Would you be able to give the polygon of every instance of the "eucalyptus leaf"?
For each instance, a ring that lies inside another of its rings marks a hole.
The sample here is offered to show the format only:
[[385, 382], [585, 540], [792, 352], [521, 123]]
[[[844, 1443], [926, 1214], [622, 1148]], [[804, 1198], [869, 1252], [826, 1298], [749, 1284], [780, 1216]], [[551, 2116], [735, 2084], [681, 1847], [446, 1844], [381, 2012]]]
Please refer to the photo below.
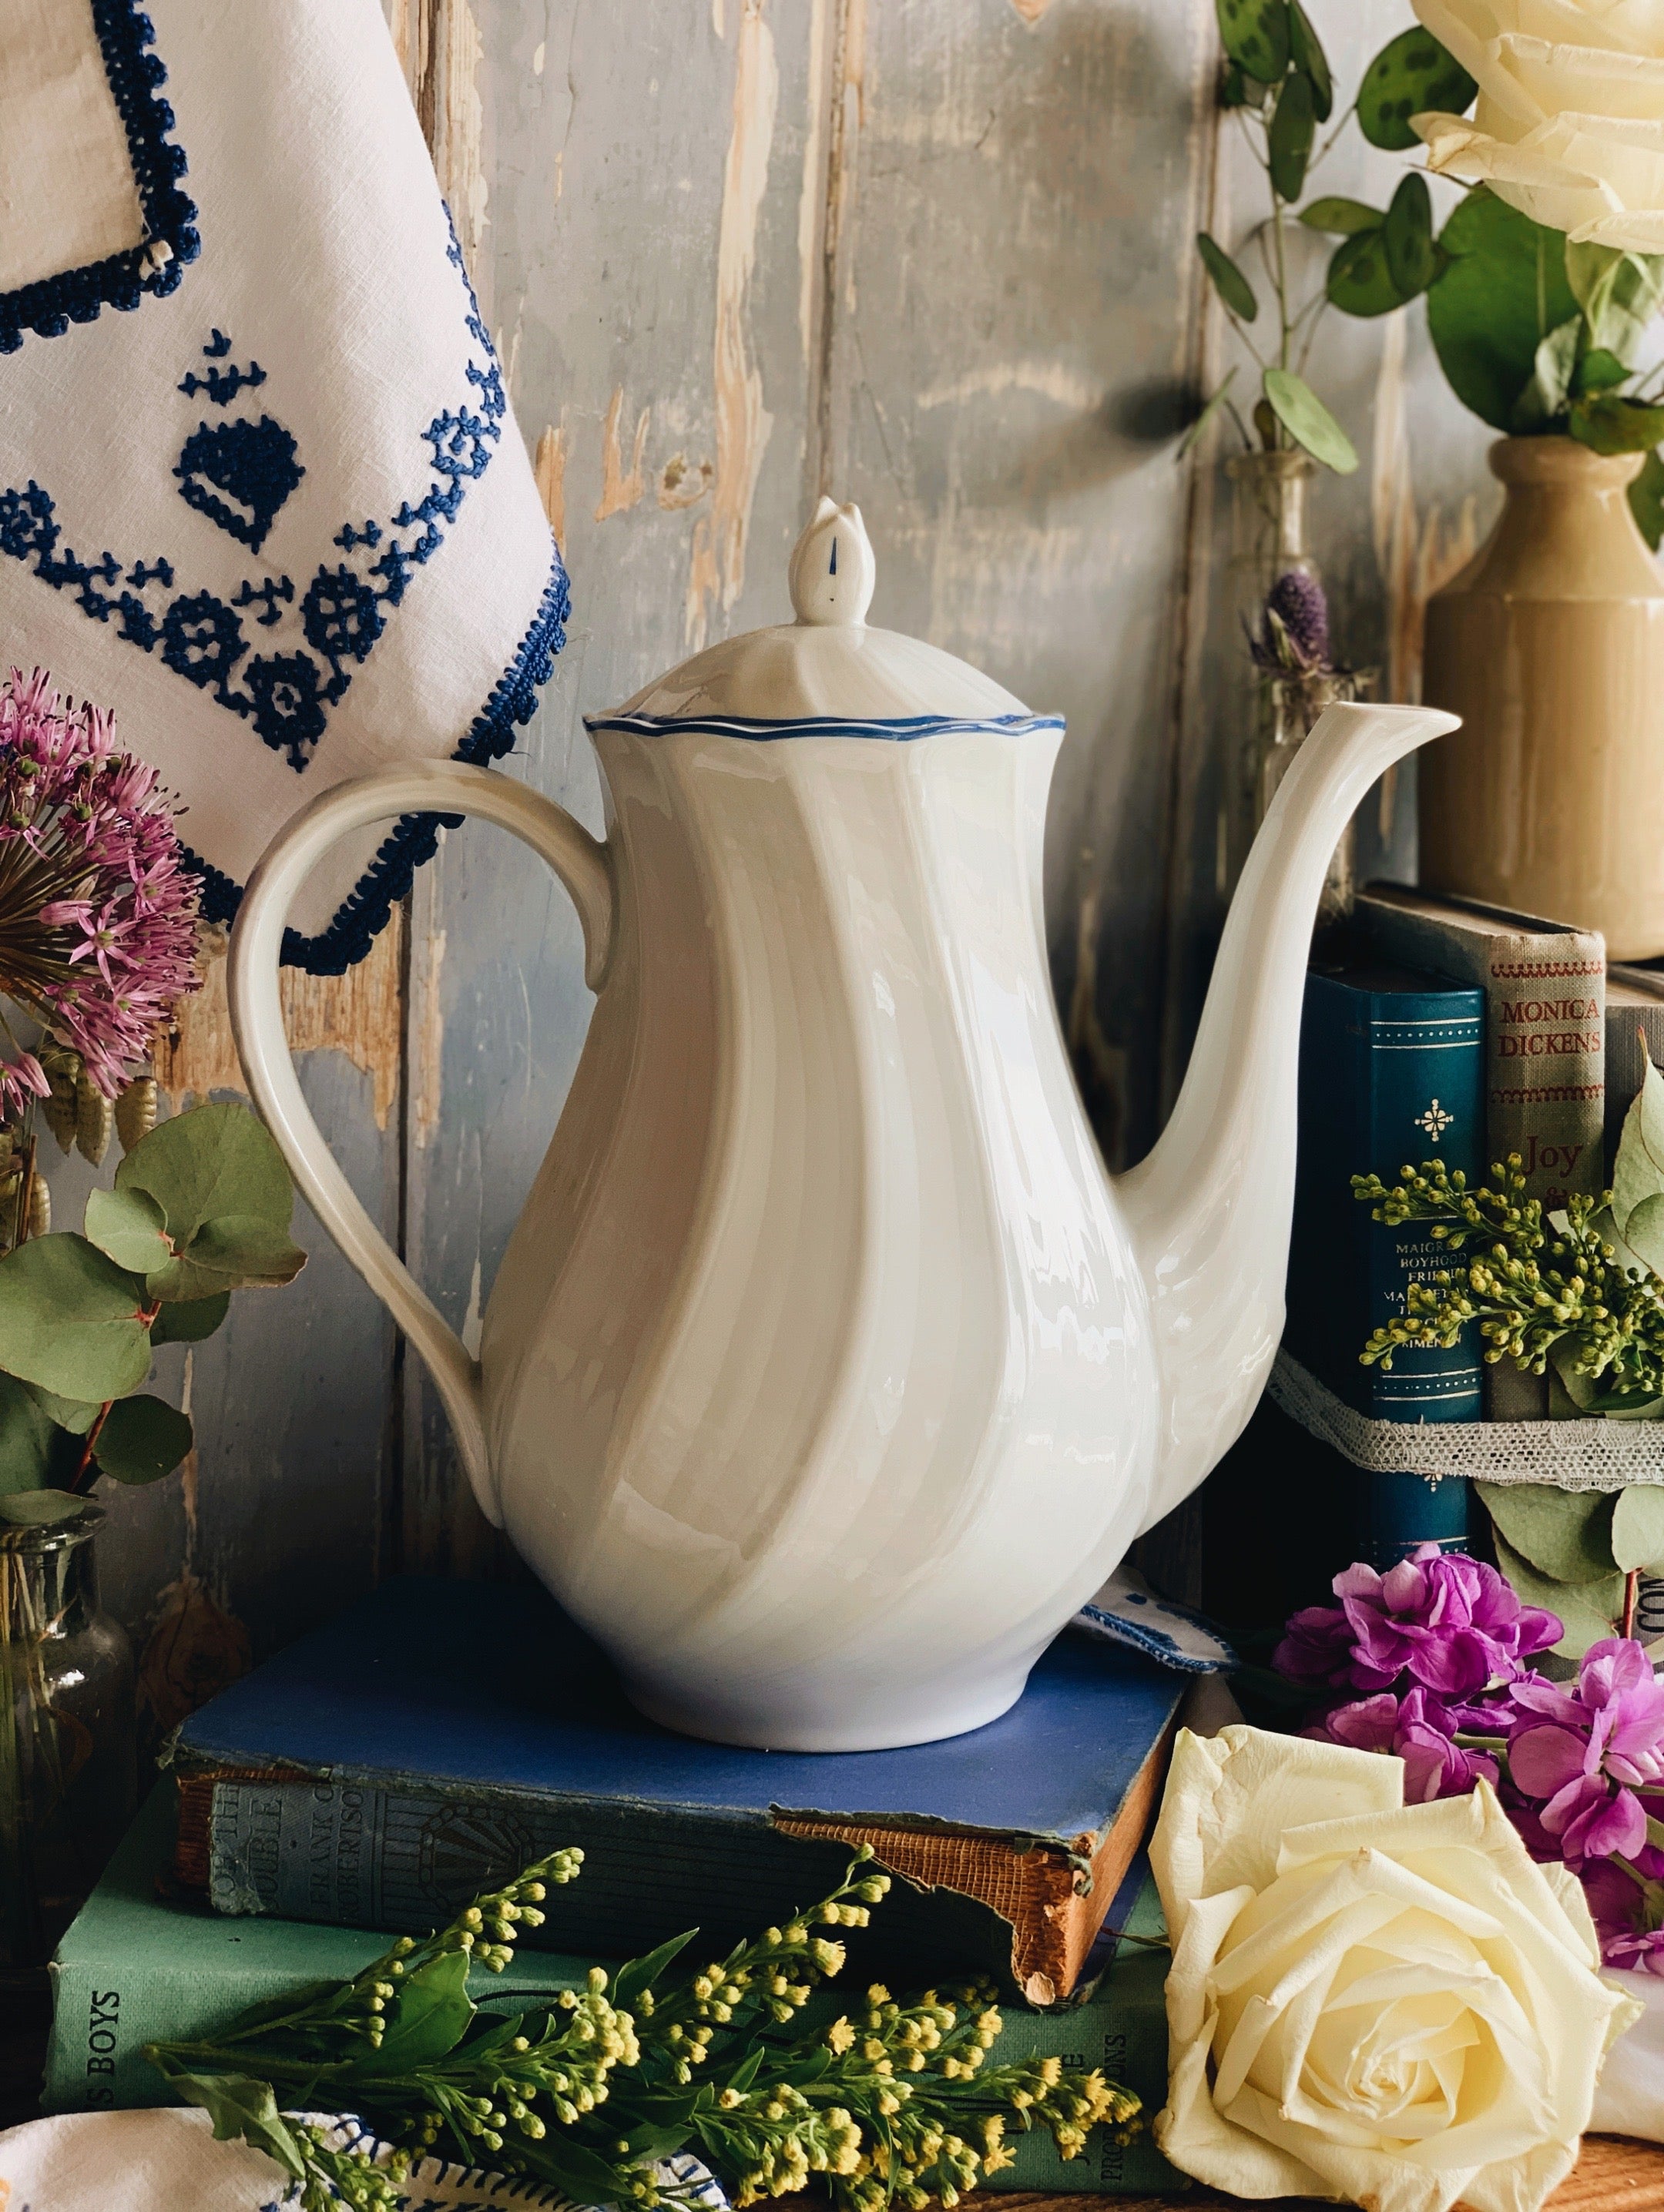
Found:
[[1631, 1217], [1644, 1202], [1664, 1194], [1664, 1079], [1643, 1049], [1643, 1079], [1624, 1115], [1614, 1162], [1612, 1187], [1611, 1209], [1618, 1231], [1627, 1238]]
[[151, 1332], [152, 1345], [177, 1342], [192, 1343], [204, 1340], [222, 1325], [229, 1310], [230, 1291], [222, 1289], [214, 1294], [184, 1301], [165, 1301]]
[[1424, 175], [1414, 170], [1402, 179], [1394, 193], [1381, 228], [1389, 273], [1396, 289], [1405, 298], [1417, 296], [1432, 283], [1438, 265], [1432, 229], [1431, 202]]
[[166, 1217], [158, 1201], [143, 1189], [100, 1189], [89, 1194], [85, 1210], [85, 1230], [88, 1238], [123, 1268], [143, 1276], [166, 1265], [173, 1258], [173, 1247], [166, 1232]]
[[291, 1280], [305, 1263], [305, 1254], [290, 1242], [285, 1233], [253, 1216], [228, 1215], [206, 1222], [179, 1255], [145, 1279], [151, 1298], [189, 1302], [244, 1285], [279, 1285]]
[[1303, 189], [1313, 145], [1316, 119], [1314, 91], [1310, 79], [1301, 71], [1293, 70], [1283, 81], [1268, 131], [1267, 147], [1270, 176], [1274, 191], [1285, 202], [1295, 201]]
[[1438, 236], [1448, 264], [1427, 296], [1427, 326], [1441, 365], [1457, 398], [1496, 430], [1512, 430], [1515, 405], [1535, 372], [1538, 348], [1549, 333], [1577, 313], [1577, 303], [1566, 280], [1565, 240], [1481, 188], [1461, 201]]
[[36, 1385], [30, 1385], [30, 1392], [52, 1423], [75, 1437], [85, 1437], [101, 1410], [101, 1401], [76, 1401], [61, 1397]]
[[1653, 451], [1664, 441], [1664, 406], [1648, 404], [1609, 391], [1579, 398], [1571, 406], [1568, 423], [1573, 436], [1596, 453], [1605, 454]]
[[0, 1259], [0, 1360], [9, 1372], [67, 1398], [103, 1401], [125, 1395], [143, 1381], [150, 1363], [150, 1336], [139, 1315], [145, 1300], [143, 1285], [83, 1237], [59, 1232], [29, 1240]]
[[1281, 79], [1288, 67], [1291, 51], [1288, 0], [1216, 0], [1218, 27], [1227, 55], [1249, 76], [1268, 84]]
[[1656, 449], [1648, 456], [1641, 471], [1628, 488], [1628, 501], [1637, 526], [1648, 546], [1656, 553], [1664, 537], [1664, 459]]
[[467, 1993], [468, 1954], [458, 1951], [441, 1953], [399, 1983], [397, 2001], [388, 2015], [382, 2043], [374, 2056], [374, 2070], [379, 2075], [393, 2075], [433, 2062], [445, 2056], [460, 2041], [477, 2010]]
[[9, 1375], [0, 1373], [0, 1495], [38, 1491], [49, 1484], [54, 1425], [33, 1390]]
[[1547, 1610], [1560, 1619], [1564, 1634], [1554, 1649], [1560, 1656], [1580, 1659], [1593, 1644], [1614, 1633], [1614, 1625], [1621, 1617], [1624, 1592], [1624, 1577], [1615, 1574], [1601, 1581], [1573, 1586], [1543, 1577], [1498, 1534], [1496, 1541], [1497, 1564], [1505, 1578], [1523, 1602]]
[[1406, 303], [1391, 276], [1381, 228], [1376, 227], [1356, 232], [1345, 239], [1331, 258], [1325, 284], [1330, 302], [1355, 317], [1369, 318], [1389, 313]]
[[253, 1217], [286, 1232], [292, 1214], [293, 1190], [289, 1173], [277, 1148], [265, 1127], [247, 1108], [225, 1101], [202, 1106], [157, 1124], [121, 1161], [114, 1175], [117, 1191], [144, 1191], [162, 1206], [168, 1236], [177, 1250], [187, 1248], [205, 1224], [223, 1216]]
[[1333, 94], [1332, 76], [1325, 52], [1299, 0], [1288, 0], [1288, 13], [1290, 60], [1294, 68], [1304, 73], [1310, 82], [1314, 113], [1318, 122], [1326, 122], [1332, 112]]
[[1664, 1486], [1636, 1483], [1618, 1493], [1611, 1531], [1612, 1549], [1617, 1566], [1626, 1573], [1640, 1570], [1659, 1571], [1658, 1563], [1664, 1562]]
[[1317, 459], [1343, 476], [1355, 471], [1358, 465], [1357, 454], [1343, 431], [1305, 381], [1290, 371], [1271, 367], [1264, 373], [1265, 398], [1289, 434]]
[[180, 1464], [192, 1446], [192, 1426], [187, 1416], [155, 1396], [146, 1395], [125, 1397], [112, 1405], [94, 1445], [94, 1458], [102, 1473], [127, 1486], [143, 1486], [163, 1478]]
[[15, 1526], [36, 1527], [54, 1526], [74, 1518], [86, 1510], [87, 1499], [53, 1487], [0, 1494], [0, 1521]]
[[1372, 144], [1390, 151], [1409, 151], [1419, 143], [1409, 121], [1413, 115], [1429, 111], [1461, 114], [1477, 96], [1477, 83], [1431, 34], [1418, 25], [1399, 34], [1378, 53], [1364, 71], [1357, 98], [1358, 119], [1364, 136]]
[[1250, 283], [1237, 264], [1207, 232], [1197, 234], [1197, 248], [1222, 301], [1242, 321], [1251, 323], [1257, 318], [1258, 302]]
[[1379, 228], [1384, 218], [1381, 212], [1357, 201], [1340, 196], [1326, 196], [1312, 201], [1299, 215], [1299, 220], [1303, 225], [1319, 232], [1348, 237], [1367, 230]]
[[1605, 1379], [1579, 1370], [1577, 1364], [1578, 1345], [1569, 1338], [1563, 1338], [1551, 1347], [1549, 1358], [1553, 1377], [1570, 1401], [1569, 1412], [1583, 1417], [1619, 1419], [1654, 1419], [1664, 1412], [1664, 1400], [1613, 1388]]
[[1664, 1194], [1643, 1200], [1630, 1211], [1625, 1227], [1623, 1241], [1628, 1250], [1655, 1275], [1664, 1275]]
[[1611, 1492], [1569, 1492], [1546, 1484], [1478, 1483], [1475, 1486], [1499, 1534], [1540, 1575], [1560, 1584], [1592, 1584], [1613, 1575], [1615, 1565], [1611, 1540], [1613, 1499]]

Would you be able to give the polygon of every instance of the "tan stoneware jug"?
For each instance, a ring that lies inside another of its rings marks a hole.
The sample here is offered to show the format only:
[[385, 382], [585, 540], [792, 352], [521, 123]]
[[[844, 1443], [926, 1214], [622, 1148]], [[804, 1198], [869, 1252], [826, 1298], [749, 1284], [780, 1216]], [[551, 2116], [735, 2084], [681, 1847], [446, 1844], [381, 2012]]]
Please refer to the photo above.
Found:
[[1507, 488], [1503, 512], [1476, 558], [1429, 601], [1426, 620], [1424, 699], [1461, 716], [1463, 729], [1419, 764], [1420, 875], [1423, 885], [1603, 932], [1610, 957], [1631, 961], [1664, 954], [1664, 576], [1638, 532], [1625, 496], [1643, 456], [1599, 456], [1566, 436], [1504, 439], [1490, 449], [1490, 466]]

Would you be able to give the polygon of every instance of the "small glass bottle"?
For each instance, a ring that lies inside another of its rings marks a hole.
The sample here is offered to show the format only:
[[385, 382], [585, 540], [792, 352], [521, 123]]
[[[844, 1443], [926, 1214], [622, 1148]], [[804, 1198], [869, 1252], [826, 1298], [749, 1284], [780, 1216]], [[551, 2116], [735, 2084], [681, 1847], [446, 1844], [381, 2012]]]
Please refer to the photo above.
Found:
[[42, 1964], [98, 1879], [133, 1814], [136, 1791], [134, 1664], [125, 1631], [98, 1607], [94, 1540], [104, 1514], [90, 1504], [73, 1521], [39, 1528], [0, 1527], [0, 1966]]

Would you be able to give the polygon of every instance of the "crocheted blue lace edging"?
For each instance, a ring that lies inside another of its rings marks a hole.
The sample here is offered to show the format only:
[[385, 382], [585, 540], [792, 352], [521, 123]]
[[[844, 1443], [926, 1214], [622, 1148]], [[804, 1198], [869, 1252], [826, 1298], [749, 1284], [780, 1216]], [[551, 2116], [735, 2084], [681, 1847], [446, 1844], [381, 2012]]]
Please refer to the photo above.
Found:
[[176, 125], [174, 110], [160, 93], [168, 72], [152, 47], [154, 27], [134, 0], [92, 0], [92, 16], [111, 91], [125, 132], [131, 163], [147, 229], [140, 244], [94, 262], [0, 293], [0, 355], [18, 349], [27, 331], [48, 338], [64, 334], [71, 325], [94, 322], [106, 304], [121, 312], [133, 311], [146, 295], [160, 298], [174, 291], [200, 251], [196, 206], [179, 185], [187, 168], [184, 149], [168, 137]]
[[[368, 952], [374, 937], [387, 926], [393, 905], [410, 890], [416, 869], [434, 855], [440, 828], [457, 826], [463, 817], [453, 814], [415, 813], [400, 817], [368, 870], [325, 932], [308, 938], [290, 928], [284, 933], [282, 962], [317, 975], [340, 975]], [[529, 721], [537, 707], [539, 689], [552, 675], [553, 659], [564, 645], [570, 599], [567, 575], [558, 548], [540, 605], [520, 647], [453, 757], [479, 765], [501, 758], [513, 750], [515, 728]], [[203, 878], [202, 910], [206, 919], [229, 923], [241, 902], [242, 886], [188, 851], [186, 862]]]

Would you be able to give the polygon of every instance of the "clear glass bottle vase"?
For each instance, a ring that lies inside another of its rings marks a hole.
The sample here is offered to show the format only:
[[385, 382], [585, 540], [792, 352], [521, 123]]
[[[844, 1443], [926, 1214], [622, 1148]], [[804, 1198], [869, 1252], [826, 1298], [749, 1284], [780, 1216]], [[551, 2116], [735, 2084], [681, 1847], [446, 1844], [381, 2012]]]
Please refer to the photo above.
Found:
[[128, 1637], [98, 1606], [94, 1540], [104, 1515], [90, 1505], [73, 1522], [43, 1528], [0, 1528], [0, 1966], [41, 1965], [99, 1877], [134, 1811], [136, 1790], [134, 1666]]

